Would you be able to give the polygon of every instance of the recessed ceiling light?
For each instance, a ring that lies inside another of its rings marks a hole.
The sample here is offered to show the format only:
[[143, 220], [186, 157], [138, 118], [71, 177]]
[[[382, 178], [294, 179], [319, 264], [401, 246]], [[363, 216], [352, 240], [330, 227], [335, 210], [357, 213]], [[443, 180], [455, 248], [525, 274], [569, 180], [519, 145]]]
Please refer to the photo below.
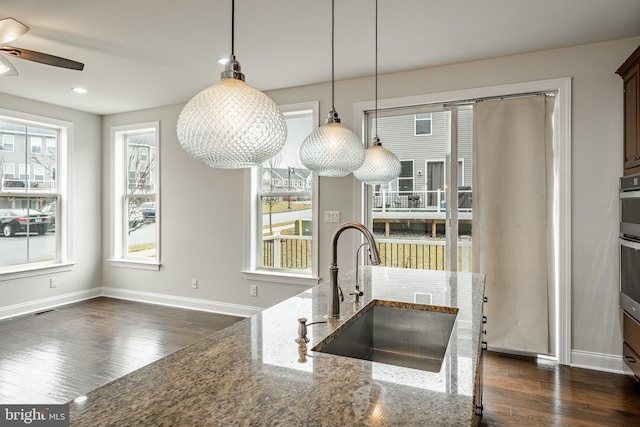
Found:
[[223, 58], [220, 58], [217, 60], [219, 64], [225, 65], [226, 64], [229, 62], [229, 58], [227, 57]]
[[86, 395], [82, 395], [73, 400], [77, 403], [82, 403], [86, 401], [87, 400], [87, 396]]
[[0, 74], [3, 74], [10, 70], [10, 68], [5, 65], [0, 63]]
[[87, 90], [83, 88], [79, 87], [75, 87], [71, 89], [73, 90], [73, 91], [80, 94], [86, 94], [87, 92]]

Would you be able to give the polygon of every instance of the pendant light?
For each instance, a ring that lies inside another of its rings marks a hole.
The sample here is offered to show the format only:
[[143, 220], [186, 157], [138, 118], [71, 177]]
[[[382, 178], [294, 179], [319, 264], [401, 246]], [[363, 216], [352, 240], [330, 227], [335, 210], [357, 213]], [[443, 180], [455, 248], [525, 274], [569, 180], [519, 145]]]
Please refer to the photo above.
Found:
[[400, 161], [396, 155], [382, 146], [378, 133], [378, 0], [376, 0], [375, 13], [375, 115], [375, 136], [371, 147], [366, 150], [364, 162], [361, 167], [353, 172], [354, 176], [363, 183], [371, 185], [383, 185], [388, 183], [399, 176], [401, 171], [401, 165]]
[[236, 59], [234, 49], [234, 16], [235, 2], [232, 0], [232, 14], [231, 55], [219, 82], [195, 95], [184, 107], [179, 117], [177, 125], [177, 135], [183, 149], [192, 156], [214, 168], [243, 168], [261, 164], [282, 150], [286, 141], [287, 133], [286, 121], [277, 104], [269, 97], [245, 83], [239, 62]]
[[332, 0], [332, 106], [325, 124], [306, 137], [300, 148], [300, 160], [305, 167], [321, 176], [334, 177], [346, 176], [362, 165], [365, 154], [365, 149], [359, 138], [354, 132], [342, 125], [335, 109], [334, 99], [335, 93], [334, 50], [335, 17], [334, 8], [334, 0]]

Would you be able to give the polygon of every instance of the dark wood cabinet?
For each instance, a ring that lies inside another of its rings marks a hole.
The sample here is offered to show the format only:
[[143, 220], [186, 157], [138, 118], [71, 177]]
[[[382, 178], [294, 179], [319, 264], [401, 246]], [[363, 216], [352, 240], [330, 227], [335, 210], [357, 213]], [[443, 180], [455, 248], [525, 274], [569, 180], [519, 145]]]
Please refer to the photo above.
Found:
[[619, 68], [616, 72], [623, 78], [624, 98], [624, 175], [628, 175], [640, 173], [640, 47], [638, 47], [626, 61]]
[[626, 364], [633, 372], [636, 377], [640, 380], [640, 324], [625, 312], [623, 312], [623, 338], [624, 342], [623, 347], [623, 357]]

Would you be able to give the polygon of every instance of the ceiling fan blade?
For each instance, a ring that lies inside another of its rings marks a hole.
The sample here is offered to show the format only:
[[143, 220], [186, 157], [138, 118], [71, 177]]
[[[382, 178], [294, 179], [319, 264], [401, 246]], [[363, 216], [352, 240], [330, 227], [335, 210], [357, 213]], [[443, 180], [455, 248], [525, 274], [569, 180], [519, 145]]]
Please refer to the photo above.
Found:
[[4, 44], [12, 41], [18, 38], [26, 33], [31, 28], [12, 18], [5, 18], [0, 20], [0, 44]]
[[0, 55], [0, 77], [14, 76], [18, 75], [18, 73], [10, 62]]
[[17, 57], [21, 59], [27, 60], [53, 66], [75, 70], [83, 70], [84, 64], [79, 62], [48, 54], [21, 48], [6, 46], [0, 46], [0, 52]]

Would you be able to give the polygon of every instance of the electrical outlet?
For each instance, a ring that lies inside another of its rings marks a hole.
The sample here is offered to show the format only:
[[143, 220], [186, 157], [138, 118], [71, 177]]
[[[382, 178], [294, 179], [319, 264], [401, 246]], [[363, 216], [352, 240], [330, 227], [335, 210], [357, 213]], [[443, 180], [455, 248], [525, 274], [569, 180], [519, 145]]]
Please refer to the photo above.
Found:
[[198, 289], [198, 280], [196, 279], [192, 279], [191, 284], [192, 289]]
[[250, 295], [254, 297], [257, 297], [257, 285], [250, 285]]
[[325, 222], [328, 223], [336, 223], [340, 222], [340, 211], [325, 211]]
[[57, 288], [58, 281], [56, 277], [52, 277], [51, 279], [50, 277], [50, 288]]

